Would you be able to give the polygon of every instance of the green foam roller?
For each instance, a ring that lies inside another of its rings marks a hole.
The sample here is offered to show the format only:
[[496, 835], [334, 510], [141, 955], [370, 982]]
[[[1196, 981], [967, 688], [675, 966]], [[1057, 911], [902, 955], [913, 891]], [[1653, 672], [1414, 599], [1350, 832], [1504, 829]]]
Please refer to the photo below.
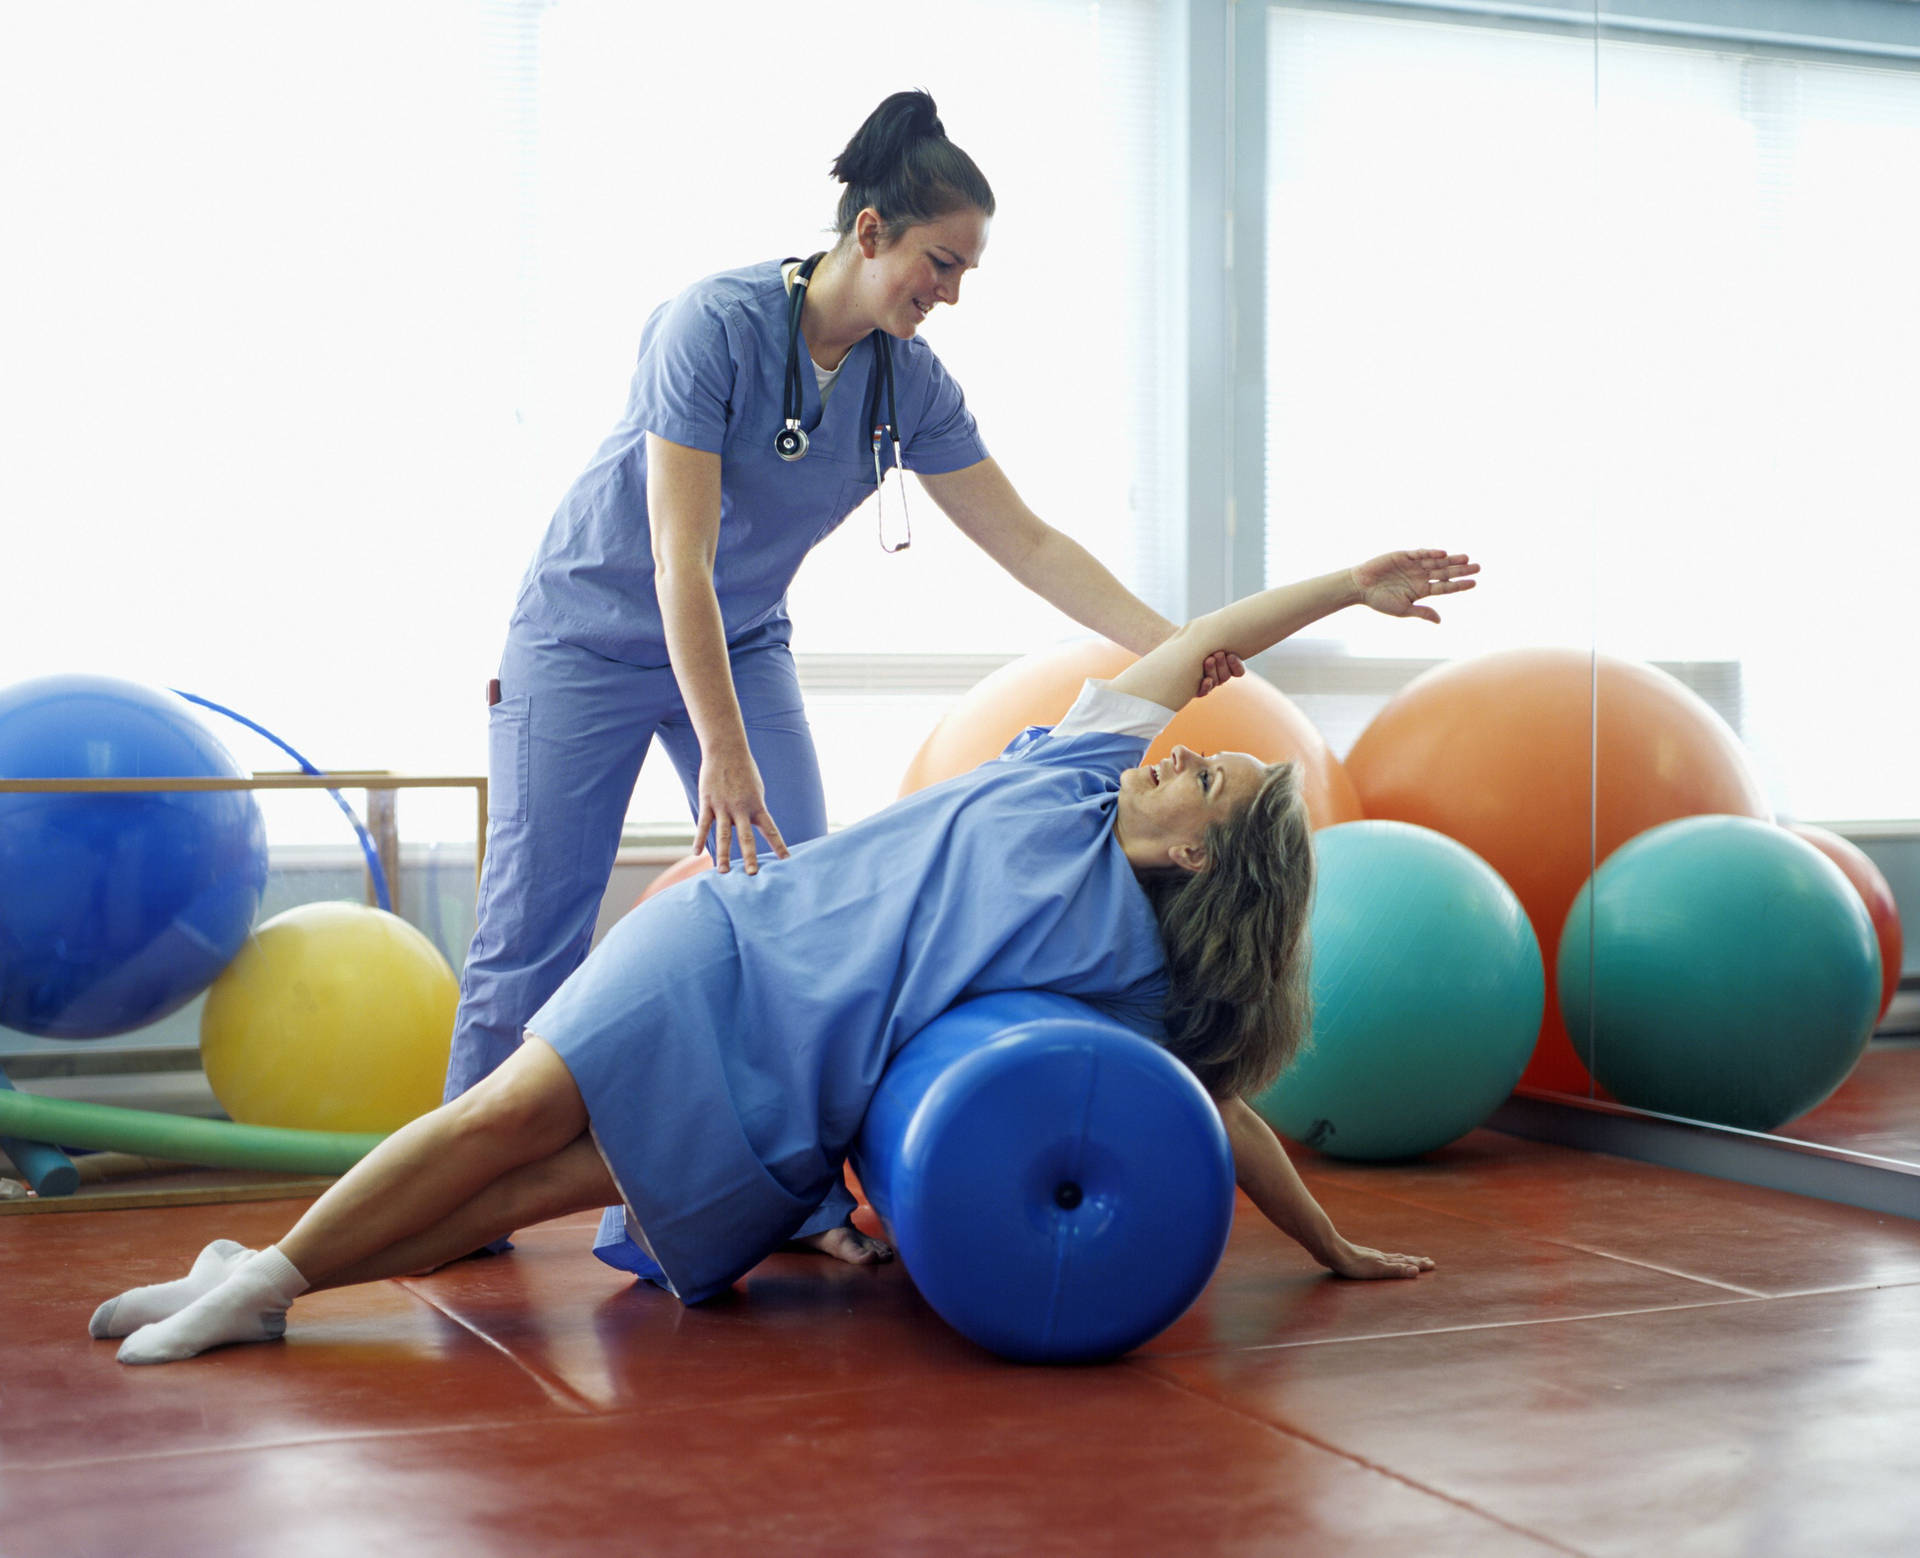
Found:
[[0, 1089], [0, 1135], [28, 1142], [55, 1142], [71, 1147], [118, 1151], [213, 1167], [322, 1175], [341, 1175], [383, 1139], [380, 1134], [336, 1133], [257, 1126], [49, 1098]]

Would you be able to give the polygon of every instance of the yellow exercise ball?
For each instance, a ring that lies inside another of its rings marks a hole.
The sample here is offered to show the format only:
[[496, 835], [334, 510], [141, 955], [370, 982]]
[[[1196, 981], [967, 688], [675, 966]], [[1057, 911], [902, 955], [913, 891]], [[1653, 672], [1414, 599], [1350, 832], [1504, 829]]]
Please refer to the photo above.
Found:
[[201, 1022], [202, 1065], [216, 1098], [234, 1120], [247, 1124], [344, 1132], [388, 1132], [440, 1104], [458, 998], [458, 984], [443, 955], [421, 931], [391, 913], [349, 902], [320, 902], [289, 909], [261, 925], [208, 991]]

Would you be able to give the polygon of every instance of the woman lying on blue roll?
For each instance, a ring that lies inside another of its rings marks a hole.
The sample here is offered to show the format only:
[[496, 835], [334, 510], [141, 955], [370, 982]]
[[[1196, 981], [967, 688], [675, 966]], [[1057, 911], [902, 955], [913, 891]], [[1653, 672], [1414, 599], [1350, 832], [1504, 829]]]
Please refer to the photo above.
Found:
[[[1025, 732], [1002, 756], [750, 873], [707, 874], [630, 912], [528, 1025], [528, 1042], [481, 1084], [393, 1134], [314, 1204], [277, 1245], [255, 1253], [226, 1240], [207, 1246], [186, 1278], [111, 1298], [91, 1318], [94, 1337], [123, 1337], [122, 1363], [173, 1362], [222, 1344], [278, 1337], [299, 1293], [430, 1270], [517, 1228], [581, 1210], [607, 1206], [595, 1252], [695, 1303], [724, 1289], [792, 1234], [838, 1174], [886, 1065], [903, 1043], [956, 1002], [1001, 989], [1048, 989], [1079, 998], [1167, 1045], [1218, 1100], [1241, 1187], [1266, 1216], [1333, 1272], [1353, 1278], [1414, 1277], [1433, 1262], [1358, 1246], [1340, 1235], [1297, 1176], [1272, 1130], [1244, 1103], [1283, 1069], [1309, 1026], [1307, 927], [1314, 857], [1296, 766], [1180, 748], [1152, 767], [1139, 760], [1219, 649], [1249, 658], [1349, 604], [1438, 622], [1427, 599], [1472, 588], [1478, 564], [1432, 549], [1388, 554], [1348, 570], [1260, 593], [1196, 619], [1108, 683], [1090, 682], [1059, 726]], [[866, 1239], [863, 1257], [884, 1261], [892, 1252]]]

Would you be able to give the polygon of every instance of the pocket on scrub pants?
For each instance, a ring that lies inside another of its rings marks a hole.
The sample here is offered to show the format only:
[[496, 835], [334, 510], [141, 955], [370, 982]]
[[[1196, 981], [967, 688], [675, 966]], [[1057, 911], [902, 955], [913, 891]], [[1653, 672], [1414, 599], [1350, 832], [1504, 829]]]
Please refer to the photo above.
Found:
[[502, 700], [489, 709], [489, 778], [488, 815], [491, 820], [522, 821], [526, 815], [529, 765], [529, 694]]

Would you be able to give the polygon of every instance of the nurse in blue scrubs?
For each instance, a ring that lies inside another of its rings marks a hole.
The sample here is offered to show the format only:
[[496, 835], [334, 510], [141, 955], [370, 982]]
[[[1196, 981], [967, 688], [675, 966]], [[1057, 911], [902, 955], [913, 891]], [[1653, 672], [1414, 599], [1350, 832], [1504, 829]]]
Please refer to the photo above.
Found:
[[[488, 845], [445, 1088], [450, 1099], [485, 1077], [518, 1046], [525, 1023], [586, 956], [637, 774], [656, 736], [679, 770], [698, 829], [722, 872], [827, 831], [821, 778], [790, 652], [785, 592], [803, 557], [884, 481], [881, 544], [896, 549], [908, 540], [896, 463], [911, 471], [946, 516], [1018, 580], [1094, 631], [1143, 654], [1174, 631], [1081, 547], [1031, 513], [989, 454], [957, 385], [917, 331], [934, 307], [954, 304], [986, 245], [994, 195], [975, 163], [946, 137], [930, 96], [911, 91], [890, 96], [868, 118], [833, 166], [843, 185], [834, 248], [808, 262], [769, 261], [705, 278], [656, 311], [645, 328], [624, 417], [562, 501], [526, 574], [513, 614], [490, 717]], [[841, 1188], [799, 1229], [799, 1239], [859, 1264], [881, 1253], [847, 1224], [853, 1202]], [[1201, 691], [1241, 669], [1225, 655], [1211, 657]]]

